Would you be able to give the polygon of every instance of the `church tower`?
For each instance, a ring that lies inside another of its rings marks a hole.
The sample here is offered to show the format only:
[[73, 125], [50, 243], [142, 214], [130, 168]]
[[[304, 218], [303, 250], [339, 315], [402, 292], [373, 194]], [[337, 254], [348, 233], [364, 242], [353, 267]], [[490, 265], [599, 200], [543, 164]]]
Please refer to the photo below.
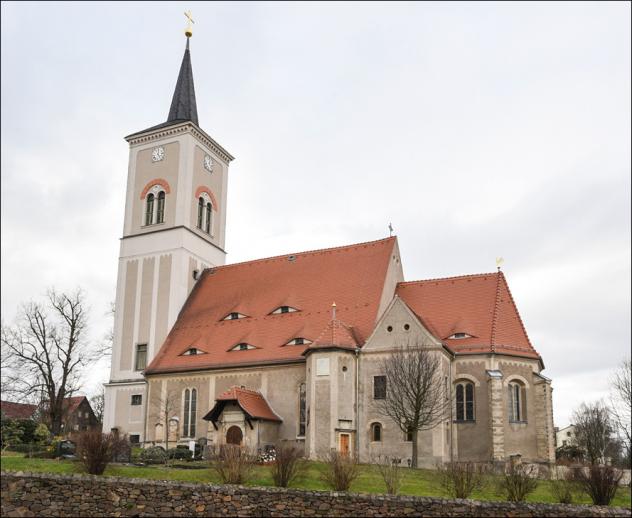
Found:
[[205, 268], [224, 264], [226, 254], [224, 250], [228, 170], [232, 156], [199, 126], [189, 46], [191, 32], [188, 28], [186, 47], [166, 122], [126, 136], [130, 147], [124, 225], [121, 241], [115, 306], [114, 333], [110, 380], [106, 385], [105, 410], [103, 430], [107, 432], [114, 428], [129, 435], [132, 441], [143, 441], [147, 400], [143, 372], [157, 353], [174, 323], [195, 282], [197, 275]]

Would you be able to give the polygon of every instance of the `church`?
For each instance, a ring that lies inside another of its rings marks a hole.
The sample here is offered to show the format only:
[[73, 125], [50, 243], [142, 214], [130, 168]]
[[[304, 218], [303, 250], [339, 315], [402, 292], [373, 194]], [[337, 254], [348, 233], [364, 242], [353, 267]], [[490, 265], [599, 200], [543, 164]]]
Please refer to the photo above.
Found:
[[308, 251], [227, 265], [225, 250], [228, 172], [233, 156], [201, 128], [198, 119], [189, 44], [189, 33], [167, 121], [125, 137], [130, 149], [123, 235], [120, 243], [111, 373], [106, 388], [104, 429], [126, 434], [133, 443], [176, 446], [194, 441], [216, 447], [226, 443], [239, 444], [257, 453], [281, 442], [296, 444], [313, 460], [334, 449], [367, 462], [383, 454], [411, 461], [413, 436], [379, 413], [378, 404], [389, 389], [381, 368], [383, 359], [403, 344], [422, 345], [439, 358], [437, 380], [445, 386], [446, 415], [435, 427], [417, 434], [418, 466], [431, 466], [451, 460], [502, 461], [516, 454], [532, 462], [554, 462], [554, 439], [551, 380], [541, 374], [545, 364], [529, 339], [502, 271], [428, 280], [405, 280], [397, 237], [327, 249]]

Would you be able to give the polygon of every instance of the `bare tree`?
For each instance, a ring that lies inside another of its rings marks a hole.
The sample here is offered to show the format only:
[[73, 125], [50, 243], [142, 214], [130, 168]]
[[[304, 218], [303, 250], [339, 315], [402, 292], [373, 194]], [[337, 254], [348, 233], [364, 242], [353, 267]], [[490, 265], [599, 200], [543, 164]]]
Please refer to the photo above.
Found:
[[103, 422], [103, 418], [105, 402], [105, 390], [103, 385], [101, 385], [99, 391], [94, 395], [90, 399], [90, 403], [95, 415], [97, 420], [101, 425]]
[[585, 452], [591, 464], [605, 463], [608, 452], [612, 449], [615, 444], [613, 436], [614, 426], [610, 416], [610, 410], [601, 402], [587, 404], [583, 403], [573, 414], [573, 420], [575, 427], [576, 438], [578, 446]]
[[611, 381], [611, 413], [619, 434], [624, 444], [626, 459], [629, 465], [632, 458], [632, 439], [631, 435], [632, 409], [632, 365], [630, 359], [622, 360]]
[[59, 434], [61, 430], [63, 417], [65, 410], [64, 399], [70, 396], [80, 388], [83, 369], [101, 357], [86, 340], [87, 316], [83, 292], [79, 289], [72, 293], [58, 293], [53, 288], [47, 293], [47, 305], [32, 302], [21, 307], [16, 326], [2, 326], [1, 336], [2, 352], [7, 355], [7, 364], [6, 371], [3, 375], [3, 392], [7, 383], [13, 393], [27, 400], [39, 397], [44, 403], [42, 407], [43, 416], [50, 425], [52, 433]]
[[158, 422], [163, 426], [164, 439], [165, 443], [165, 450], [169, 450], [169, 427], [171, 419], [177, 416], [180, 402], [180, 396], [178, 392], [170, 390], [167, 390], [165, 393], [154, 399], [152, 406], [153, 411], [157, 417]]
[[412, 467], [417, 467], [418, 445], [417, 437], [419, 431], [431, 429], [438, 425], [445, 417], [449, 402], [440, 372], [440, 354], [420, 344], [397, 348], [394, 352], [381, 362], [381, 369], [386, 379], [386, 393], [384, 399], [376, 399], [377, 409], [380, 414], [393, 420], [404, 434], [412, 433]]

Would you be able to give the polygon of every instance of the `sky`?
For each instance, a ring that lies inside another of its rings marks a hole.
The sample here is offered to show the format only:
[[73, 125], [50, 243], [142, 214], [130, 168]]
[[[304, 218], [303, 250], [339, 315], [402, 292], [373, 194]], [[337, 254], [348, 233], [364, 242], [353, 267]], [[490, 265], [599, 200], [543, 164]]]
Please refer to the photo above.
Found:
[[[630, 2], [461, 3], [355, 3], [161, 2], [123, 3], [3, 2], [1, 8], [1, 308], [3, 324], [12, 324], [20, 303], [40, 299], [48, 287], [85, 290], [90, 308], [90, 340], [100, 340], [112, 323], [107, 311], [115, 296], [119, 241], [122, 234], [128, 153], [124, 136], [166, 120], [185, 44], [183, 11], [191, 8], [195, 22], [191, 51], [200, 126], [236, 157], [229, 170], [226, 250], [228, 263], [384, 238], [391, 222], [399, 241], [406, 281], [494, 271], [496, 256], [505, 258], [503, 269], [532, 342], [544, 361], [544, 374], [553, 379], [554, 424], [565, 426], [575, 406], [607, 396], [609, 375], [630, 352], [631, 231], [630, 227], [631, 115]], [[93, 393], [110, 375], [106, 360], [87, 373], [86, 392]]]

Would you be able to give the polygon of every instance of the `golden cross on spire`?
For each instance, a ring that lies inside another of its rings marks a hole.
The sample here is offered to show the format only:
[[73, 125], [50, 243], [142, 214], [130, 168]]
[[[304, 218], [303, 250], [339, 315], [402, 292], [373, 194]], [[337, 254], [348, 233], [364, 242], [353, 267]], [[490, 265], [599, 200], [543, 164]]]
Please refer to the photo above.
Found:
[[184, 14], [188, 20], [188, 25], [186, 29], [185, 30], [185, 34], [189, 39], [192, 35], [192, 23], [195, 23], [192, 17], [192, 15], [190, 11], [185, 11]]

